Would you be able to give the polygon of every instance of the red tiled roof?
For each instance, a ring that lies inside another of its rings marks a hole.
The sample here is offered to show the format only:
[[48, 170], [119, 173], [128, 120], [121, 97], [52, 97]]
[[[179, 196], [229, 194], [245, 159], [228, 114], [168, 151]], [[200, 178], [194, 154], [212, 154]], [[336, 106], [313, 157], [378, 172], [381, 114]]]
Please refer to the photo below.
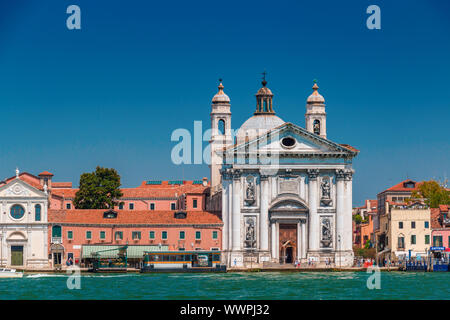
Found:
[[222, 225], [223, 224], [219, 217], [211, 213], [203, 211], [188, 211], [185, 219], [178, 219], [174, 217], [174, 211], [142, 211], [114, 210], [118, 213], [116, 218], [103, 218], [106, 209], [102, 209], [84, 210], [80, 209], [70, 210], [54, 210], [50, 209], [48, 212], [48, 219], [49, 223], [87, 224], [218, 224]]
[[[411, 192], [418, 189], [418, 187], [424, 182], [417, 182], [410, 179], [407, 179], [385, 190], [386, 191], [407, 191]], [[414, 182], [415, 184], [415, 188], [408, 188], [404, 187], [404, 183], [406, 183], [407, 182]]]
[[[23, 181], [33, 187], [37, 189], [42, 191], [43, 190], [43, 186], [39, 184], [39, 178], [33, 175], [26, 172], [24, 172], [19, 174], [19, 179]], [[16, 175], [5, 180], [6, 184], [9, 183], [15, 179], [16, 179]]]
[[52, 188], [72, 188], [72, 182], [52, 182]]
[[37, 176], [55, 176], [53, 174], [47, 171], [44, 171], [42, 172]]
[[438, 208], [432, 208], [429, 210], [431, 210], [430, 214], [431, 228], [434, 229], [441, 228], [442, 226], [439, 221], [440, 211], [440, 209]]
[[341, 146], [354, 152], [358, 152], [359, 154], [360, 150], [357, 149], [350, 145], [346, 144], [338, 144]]

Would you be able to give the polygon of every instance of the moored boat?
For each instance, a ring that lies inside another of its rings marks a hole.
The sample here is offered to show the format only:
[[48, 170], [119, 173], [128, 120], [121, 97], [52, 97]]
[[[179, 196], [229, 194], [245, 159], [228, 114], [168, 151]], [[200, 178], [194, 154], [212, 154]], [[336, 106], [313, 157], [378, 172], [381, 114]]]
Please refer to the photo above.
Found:
[[1, 268], [0, 271], [0, 278], [21, 278], [23, 277], [23, 273], [22, 272], [18, 272], [14, 269], [5, 268]]
[[174, 251], [152, 252], [145, 252], [144, 254], [143, 265], [141, 269], [141, 273], [154, 272], [226, 272], [226, 266], [220, 263], [220, 251], [207, 251], [200, 250], [196, 251]]

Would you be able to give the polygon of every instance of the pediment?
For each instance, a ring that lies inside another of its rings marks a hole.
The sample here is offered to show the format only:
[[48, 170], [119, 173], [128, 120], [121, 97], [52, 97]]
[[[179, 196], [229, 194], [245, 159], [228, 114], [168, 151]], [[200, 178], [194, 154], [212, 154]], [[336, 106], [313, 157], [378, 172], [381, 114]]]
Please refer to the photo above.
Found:
[[358, 151], [336, 143], [312, 133], [292, 123], [286, 123], [281, 126], [266, 133], [252, 140], [239, 143], [231, 148], [227, 149], [225, 153], [244, 154], [260, 153], [275, 154], [282, 156], [302, 157], [317, 156], [344, 157], [353, 157], [357, 155]]
[[0, 198], [7, 197], [11, 197], [24, 198], [28, 197], [32, 198], [39, 197], [48, 197], [45, 193], [35, 188], [23, 181], [19, 179], [14, 179], [4, 186], [0, 187]]

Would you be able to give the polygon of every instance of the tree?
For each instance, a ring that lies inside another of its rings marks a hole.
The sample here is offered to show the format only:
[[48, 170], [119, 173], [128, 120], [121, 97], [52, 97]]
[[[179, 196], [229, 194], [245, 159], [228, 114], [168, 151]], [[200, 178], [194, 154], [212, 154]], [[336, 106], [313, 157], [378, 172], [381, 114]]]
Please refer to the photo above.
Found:
[[104, 168], [97, 165], [95, 172], [89, 173], [84, 173], [80, 176], [79, 191], [76, 193], [74, 201], [75, 208], [80, 209], [103, 209], [112, 208], [120, 203], [116, 200], [121, 198], [123, 194], [119, 188], [121, 184], [120, 181], [120, 176], [114, 168]]
[[355, 214], [357, 215], [353, 215], [353, 219], [355, 222], [355, 223], [359, 225], [360, 223], [361, 225], [362, 220], [363, 220], [360, 214]]
[[448, 191], [443, 187], [436, 181], [430, 180], [431, 181], [426, 181], [419, 185], [418, 190], [413, 191], [411, 197], [410, 201], [416, 200], [423, 199], [427, 205], [428, 205], [432, 208], [436, 208], [443, 204], [450, 204], [450, 191]]

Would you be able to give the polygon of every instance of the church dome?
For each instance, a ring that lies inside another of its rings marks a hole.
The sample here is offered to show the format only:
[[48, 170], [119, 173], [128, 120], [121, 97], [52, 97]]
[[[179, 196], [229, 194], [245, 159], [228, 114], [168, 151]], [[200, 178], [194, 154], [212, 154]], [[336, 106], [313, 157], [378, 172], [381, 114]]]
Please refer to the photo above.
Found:
[[284, 124], [283, 120], [274, 114], [259, 114], [253, 116], [244, 122], [244, 123], [240, 128], [237, 133], [237, 138], [245, 138], [248, 134], [249, 138], [256, 136], [254, 135], [258, 136], [274, 128]]
[[218, 88], [218, 93], [213, 97], [212, 102], [213, 104], [224, 103], [230, 103], [230, 98], [223, 92], [224, 87], [221, 82], [221, 79]]
[[313, 88], [312, 86], [313, 92], [307, 99], [307, 103], [310, 104], [324, 104], [325, 102], [325, 100], [323, 96], [318, 93], [318, 87], [317, 83], [314, 83]]

